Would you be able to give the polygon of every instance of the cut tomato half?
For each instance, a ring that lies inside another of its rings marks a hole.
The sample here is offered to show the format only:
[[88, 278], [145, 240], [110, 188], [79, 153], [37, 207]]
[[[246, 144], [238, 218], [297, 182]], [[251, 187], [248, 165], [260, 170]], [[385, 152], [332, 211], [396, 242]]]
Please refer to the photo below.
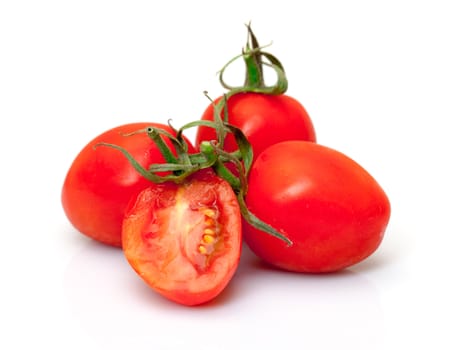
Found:
[[182, 184], [171, 183], [154, 184], [140, 193], [127, 209], [122, 228], [122, 240], [123, 250], [129, 263], [142, 279], [153, 289], [169, 299], [184, 305], [195, 305], [207, 302], [216, 297], [227, 285], [236, 271], [240, 259], [242, 238], [241, 231], [241, 217], [236, 195], [229, 184], [209, 170], [203, 170], [191, 176]]

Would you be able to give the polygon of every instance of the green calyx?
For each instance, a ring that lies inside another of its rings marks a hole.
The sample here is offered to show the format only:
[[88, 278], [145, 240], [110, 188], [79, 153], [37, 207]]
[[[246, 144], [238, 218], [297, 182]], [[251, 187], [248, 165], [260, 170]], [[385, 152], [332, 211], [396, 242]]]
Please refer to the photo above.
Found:
[[[245, 202], [245, 196], [248, 190], [247, 181], [248, 172], [251, 167], [253, 156], [252, 147], [242, 131], [238, 128], [229, 124], [221, 119], [221, 114], [225, 110], [226, 98], [222, 98], [214, 107], [215, 121], [200, 120], [191, 122], [176, 130], [170, 125], [176, 132], [175, 136], [163, 129], [152, 127], [136, 131], [135, 133], [146, 133], [150, 139], [154, 142], [163, 155], [165, 163], [152, 164], [147, 168], [143, 167], [127, 150], [120, 146], [108, 143], [98, 143], [95, 147], [105, 146], [113, 148], [121, 152], [127, 159], [137, 172], [145, 178], [155, 183], [162, 183], [167, 182], [182, 183], [192, 174], [202, 169], [213, 168], [216, 174], [228, 182], [235, 192], [243, 218], [251, 225], [283, 241], [289, 245], [293, 244], [290, 240], [272, 227], [258, 218], [249, 211]], [[197, 153], [189, 153], [187, 142], [183, 136], [183, 132], [189, 128], [202, 126], [210, 127], [215, 129], [220, 141], [203, 141]], [[224, 140], [229, 132], [233, 135], [238, 146], [237, 150], [233, 152], [228, 152], [223, 149]], [[169, 139], [175, 150], [175, 154], [163, 139]], [[233, 164], [237, 172], [237, 176], [229, 169], [228, 164]], [[133, 134], [127, 134], [126, 138]]]
[[[221, 84], [225, 89], [229, 90], [231, 95], [236, 93], [245, 92], [253, 92], [274, 95], [284, 94], [288, 88], [288, 81], [286, 77], [285, 71], [280, 61], [273, 55], [263, 50], [268, 46], [260, 46], [253, 32], [249, 23], [247, 26], [248, 31], [247, 42], [241, 54], [230, 60], [219, 72], [219, 80]], [[231, 86], [226, 83], [223, 76], [227, 67], [242, 56], [244, 60], [246, 71], [245, 81], [243, 86]], [[277, 79], [274, 85], [269, 86], [265, 84], [264, 75], [264, 67], [272, 68], [275, 71]]]

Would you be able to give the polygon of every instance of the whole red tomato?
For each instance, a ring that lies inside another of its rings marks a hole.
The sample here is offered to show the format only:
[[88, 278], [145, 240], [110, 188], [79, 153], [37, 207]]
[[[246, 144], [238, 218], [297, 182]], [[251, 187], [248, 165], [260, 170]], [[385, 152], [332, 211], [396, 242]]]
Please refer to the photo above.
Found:
[[[133, 195], [137, 195], [141, 190], [149, 186], [151, 182], [140, 175], [120, 151], [107, 147], [94, 147], [97, 143], [104, 142], [119, 145], [127, 150], [142, 166], [147, 167], [153, 163], [163, 163], [164, 159], [156, 144], [144, 133], [127, 136], [123, 135], [152, 126], [159, 127], [173, 134], [173, 130], [166, 124], [146, 123], [131, 123], [113, 128], [96, 137], [85, 146], [76, 157], [70, 167], [63, 184], [61, 198], [64, 211], [72, 225], [80, 232], [96, 240], [109, 245], [121, 246], [121, 228], [125, 207]], [[162, 139], [173, 149], [172, 144], [166, 137]]]
[[170, 300], [186, 305], [195, 305], [207, 302], [216, 297], [230, 281], [236, 270], [240, 258], [242, 237], [241, 232], [241, 217], [238, 203], [235, 193], [228, 183], [215, 175], [211, 168], [194, 173], [182, 183], [167, 182], [159, 184], [153, 184], [142, 192], [128, 207], [123, 224], [123, 250], [129, 263], [142, 279], [153, 289]]
[[244, 225], [244, 238], [251, 250], [263, 260], [279, 268], [292, 271], [318, 273], [336, 271], [358, 263], [373, 253], [381, 243], [390, 215], [390, 204], [387, 196], [375, 179], [363, 168], [347, 156], [335, 150], [315, 143], [300, 141], [287, 141], [272, 146], [266, 149], [255, 161], [248, 180], [247, 206], [254, 214], [283, 234], [293, 242], [291, 246], [248, 225]]
[[[261, 152], [269, 146], [283, 141], [292, 140], [317, 141], [313, 124], [306, 110], [300, 102], [290, 96], [283, 94], [277, 95], [249, 92], [243, 92], [232, 95], [227, 101], [228, 123], [240, 128], [245, 135], [252, 146], [255, 160]], [[195, 146], [198, 148], [202, 141], [208, 141], [217, 139], [215, 129], [201, 125], [197, 130]], [[231, 152], [237, 150], [237, 145], [232, 134], [228, 134], [225, 140], [224, 150]], [[210, 104], [204, 112], [201, 119], [204, 120], [214, 120], [214, 105]], [[215, 104], [218, 104], [222, 97], [215, 100]]]

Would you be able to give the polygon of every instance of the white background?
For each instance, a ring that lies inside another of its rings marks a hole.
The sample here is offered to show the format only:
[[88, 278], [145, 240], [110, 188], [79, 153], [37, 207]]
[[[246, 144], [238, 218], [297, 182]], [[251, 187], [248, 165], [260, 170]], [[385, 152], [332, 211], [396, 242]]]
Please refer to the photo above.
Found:
[[[458, 197], [459, 39], [459, 14], [456, 1], [288, 1], [100, 1], [38, 1], [0, 1], [0, 134], [1, 155], [0, 348], [5, 349], [235, 349], [403, 349], [411, 348], [458, 349], [459, 288], [457, 284], [459, 261]], [[227, 290], [213, 303], [194, 309], [166, 301], [145, 286], [127, 264], [120, 250], [102, 246], [77, 233], [67, 221], [60, 204], [60, 191], [66, 171], [79, 150], [100, 132], [126, 122], [172, 120], [177, 125], [199, 118], [208, 101], [201, 92], [207, 89], [213, 98], [225, 91], [218, 83], [216, 72], [231, 58], [239, 54], [247, 38], [244, 24], [250, 21], [261, 44], [273, 43], [269, 50], [284, 63], [290, 84], [288, 94], [303, 102], [315, 124], [319, 142], [348, 154], [371, 172], [390, 196], [393, 212], [384, 241], [374, 256], [342, 273], [319, 276], [283, 273], [266, 268], [246, 250], [239, 269]]]

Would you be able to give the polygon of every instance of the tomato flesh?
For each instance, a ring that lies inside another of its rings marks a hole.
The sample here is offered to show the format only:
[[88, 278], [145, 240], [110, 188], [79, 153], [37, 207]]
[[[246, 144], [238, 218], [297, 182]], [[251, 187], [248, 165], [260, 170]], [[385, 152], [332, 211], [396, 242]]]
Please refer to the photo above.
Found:
[[215, 298], [227, 285], [236, 271], [240, 257], [242, 240], [240, 211], [236, 196], [229, 184], [209, 171], [204, 171], [192, 176], [180, 185], [172, 183], [155, 184], [142, 191], [126, 212], [123, 224], [123, 249], [128, 262], [138, 274], [150, 287], [170, 300], [186, 305], [195, 305], [207, 302]]
[[255, 162], [249, 176], [248, 193], [246, 197], [247, 206], [253, 213], [288, 237], [294, 243], [290, 247], [281, 241], [248, 225], [244, 225], [244, 237], [249, 247], [263, 260], [282, 269], [294, 271], [315, 273], [336, 271], [358, 263], [373, 253], [381, 243], [390, 215], [390, 203], [384, 191], [372, 176], [356, 162], [338, 151], [311, 142], [289, 141], [274, 145], [265, 150]]
[[[230, 97], [227, 102], [228, 122], [233, 125], [239, 127], [247, 137], [253, 148], [254, 156], [254, 160], [265, 149], [271, 145], [280, 142], [290, 140], [301, 140], [315, 142], [316, 138], [314, 127], [309, 115], [303, 106], [295, 99], [287, 95], [270, 95], [258, 93], [239, 93]], [[202, 141], [216, 140], [216, 134], [214, 129], [205, 126], [198, 128], [196, 136], [196, 147], [198, 148]], [[225, 150], [230, 151], [235, 151], [238, 147], [232, 134], [229, 134], [225, 141]], [[211, 103], [202, 115], [202, 120], [214, 120], [214, 110]], [[221, 100], [221, 97], [214, 102], [217, 103]]]

